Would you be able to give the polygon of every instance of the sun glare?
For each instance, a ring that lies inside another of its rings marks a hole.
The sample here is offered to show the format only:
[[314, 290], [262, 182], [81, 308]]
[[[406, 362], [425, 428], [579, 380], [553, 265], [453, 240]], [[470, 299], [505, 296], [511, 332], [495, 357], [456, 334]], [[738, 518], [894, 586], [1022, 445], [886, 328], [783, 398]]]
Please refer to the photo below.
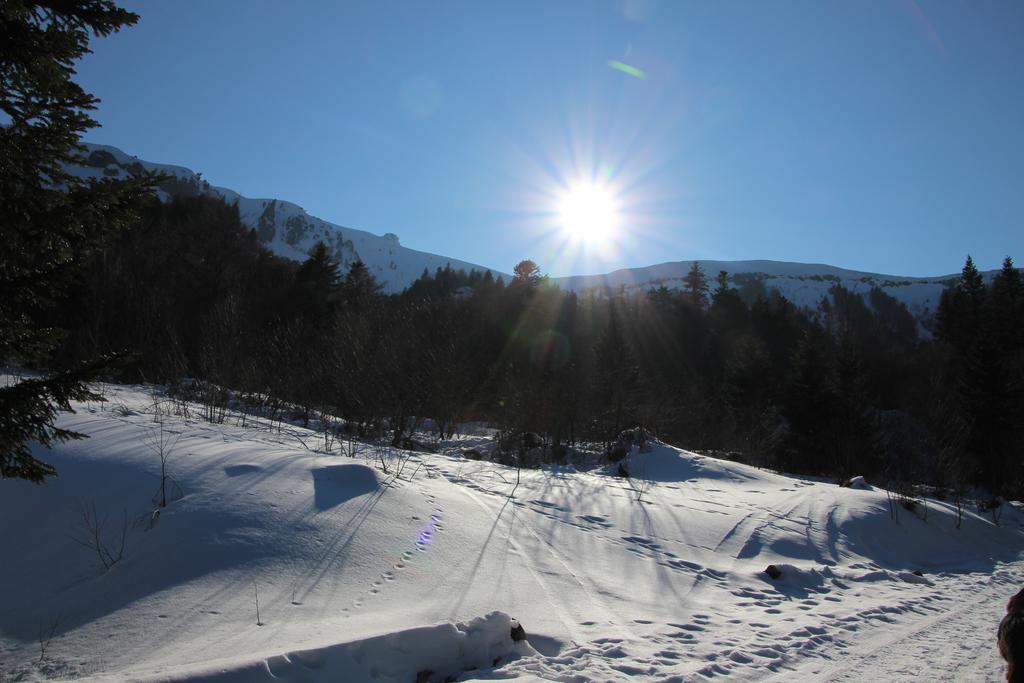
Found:
[[608, 189], [594, 184], [580, 184], [572, 187], [562, 196], [558, 208], [558, 215], [562, 227], [571, 238], [586, 244], [601, 245], [612, 239], [617, 228], [618, 218], [618, 210], [614, 196]]

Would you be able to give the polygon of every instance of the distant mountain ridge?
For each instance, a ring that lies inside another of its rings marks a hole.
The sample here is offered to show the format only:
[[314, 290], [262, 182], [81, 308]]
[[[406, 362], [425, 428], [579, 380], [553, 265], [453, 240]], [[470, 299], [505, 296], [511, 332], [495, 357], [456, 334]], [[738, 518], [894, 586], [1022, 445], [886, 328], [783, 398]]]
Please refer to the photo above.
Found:
[[[344, 270], [355, 260], [362, 260], [387, 292], [399, 292], [411, 285], [426, 270], [431, 272], [449, 265], [454, 269], [489, 271], [508, 280], [509, 274], [469, 262], [403, 247], [395, 234], [375, 235], [366, 231], [341, 226], [310, 215], [295, 203], [274, 198], [260, 199], [246, 198], [234, 190], [211, 185], [202, 175], [184, 167], [143, 161], [109, 145], [86, 144], [85, 162], [76, 172], [85, 177], [121, 177], [144, 171], [159, 171], [171, 177], [157, 190], [162, 198], [208, 194], [238, 204], [241, 221], [256, 232], [261, 242], [274, 253], [295, 260], [304, 260], [315, 243], [323, 240]], [[902, 302], [921, 321], [935, 312], [941, 292], [957, 275], [930, 277], [908, 277], [855, 271], [828, 265], [762, 260], [734, 261], [699, 261], [711, 284], [720, 270], [730, 274], [733, 285], [750, 293], [771, 294], [774, 290], [800, 307], [814, 308], [833, 285], [839, 284], [854, 292], [866, 294], [875, 286]], [[693, 261], [688, 260], [663, 263], [640, 268], [620, 269], [606, 274], [552, 278], [552, 282], [568, 290], [583, 291], [588, 289], [638, 291], [681, 288]]]
[[[942, 290], [957, 278], [957, 274], [932, 277], [908, 277], [855, 271], [828, 265], [764, 260], [728, 261], [698, 260], [713, 290], [715, 278], [721, 270], [729, 274], [732, 286], [755, 293], [771, 294], [775, 290], [798, 306], [814, 308], [834, 285], [838, 284], [853, 292], [865, 295], [876, 287], [905, 304], [913, 315], [922, 321], [935, 313]], [[564, 288], [579, 291], [595, 288], [631, 291], [656, 289], [663, 286], [669, 289], [681, 289], [694, 260], [663, 263], [647, 267], [617, 270], [607, 274], [559, 278], [554, 281]], [[995, 271], [985, 274], [989, 279]]]
[[449, 265], [454, 269], [486, 271], [491, 270], [495, 277], [506, 274], [472, 263], [407, 248], [401, 245], [397, 235], [389, 233], [380, 236], [361, 230], [341, 226], [310, 215], [297, 204], [275, 198], [257, 199], [245, 197], [232, 189], [213, 186], [199, 174], [185, 167], [149, 162], [129, 155], [114, 146], [86, 144], [85, 164], [75, 170], [80, 176], [121, 178], [145, 171], [159, 171], [171, 177], [158, 188], [158, 195], [165, 201], [171, 196], [192, 196], [203, 194], [221, 197], [228, 203], [237, 203], [242, 224], [256, 231], [261, 242], [275, 254], [298, 261], [305, 261], [310, 250], [319, 241], [325, 242], [344, 272], [353, 261], [362, 260], [387, 293], [402, 291], [420, 277], [425, 269], [431, 272]]

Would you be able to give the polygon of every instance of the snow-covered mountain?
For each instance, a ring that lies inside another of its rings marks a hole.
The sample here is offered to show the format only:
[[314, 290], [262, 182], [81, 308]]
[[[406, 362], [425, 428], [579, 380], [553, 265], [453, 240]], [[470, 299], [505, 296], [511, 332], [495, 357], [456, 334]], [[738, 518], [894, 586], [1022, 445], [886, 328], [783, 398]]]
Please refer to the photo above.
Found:
[[[844, 269], [829, 265], [763, 260], [733, 261], [709, 261], [699, 261], [711, 284], [721, 270], [729, 274], [731, 285], [750, 292], [769, 294], [775, 290], [800, 307], [814, 308], [836, 283], [851, 291], [865, 295], [876, 287], [905, 304], [912, 314], [921, 321], [935, 313], [942, 290], [958, 275], [948, 275], [920, 278], [862, 272]], [[555, 280], [563, 288], [577, 291], [598, 288], [616, 290], [623, 288], [628, 291], [656, 289], [663, 286], [669, 289], [683, 288], [683, 280], [692, 267], [693, 261], [675, 261], [641, 268], [617, 270], [604, 275], [574, 276]]]
[[[248, 198], [230, 189], [211, 185], [201, 174], [180, 166], [155, 163], [138, 159], [113, 146], [86, 144], [86, 163], [76, 171], [80, 176], [121, 178], [146, 171], [159, 171], [171, 178], [160, 185], [158, 192], [163, 200], [172, 195], [192, 196], [203, 193], [221, 197], [229, 203], [237, 202], [242, 222], [256, 232], [266, 247], [280, 256], [303, 261], [317, 241], [323, 241], [331, 250], [343, 269], [356, 260], [362, 260], [387, 292], [399, 292], [413, 283], [426, 269], [430, 271], [450, 265], [454, 269], [486, 271], [484, 266], [403, 247], [397, 235], [389, 233], [380, 236], [364, 231], [341, 226], [310, 215], [301, 206], [276, 198]], [[502, 273], [492, 271], [496, 277]]]
[[[430, 272], [448, 265], [455, 269], [486, 271], [509, 278], [508, 274], [465, 261], [402, 247], [396, 234], [375, 235], [368, 232], [338, 225], [310, 215], [298, 205], [276, 198], [257, 199], [245, 197], [230, 189], [213, 186], [199, 174], [185, 167], [143, 161], [111, 146], [88, 144], [85, 164], [78, 171], [83, 176], [116, 178], [148, 170], [159, 171], [171, 177], [159, 189], [160, 196], [210, 194], [238, 204], [242, 222], [256, 231], [261, 241], [275, 254], [302, 261], [318, 240], [329, 246], [343, 268], [357, 259], [362, 260], [388, 292], [400, 292], [417, 279], [426, 268]], [[747, 261], [700, 261], [705, 273], [712, 279], [723, 269], [731, 276], [733, 285], [752, 293], [770, 294], [774, 289], [799, 306], [814, 308], [833, 284], [841, 284], [849, 290], [866, 294], [875, 286], [904, 303], [919, 320], [925, 320], [935, 311], [941, 291], [956, 275], [917, 278], [853, 271], [826, 265], [760, 260]], [[676, 261], [640, 268], [619, 270], [603, 275], [574, 276], [554, 279], [562, 288], [578, 291], [594, 288], [648, 290], [663, 286], [672, 289], [680, 288], [693, 261]]]

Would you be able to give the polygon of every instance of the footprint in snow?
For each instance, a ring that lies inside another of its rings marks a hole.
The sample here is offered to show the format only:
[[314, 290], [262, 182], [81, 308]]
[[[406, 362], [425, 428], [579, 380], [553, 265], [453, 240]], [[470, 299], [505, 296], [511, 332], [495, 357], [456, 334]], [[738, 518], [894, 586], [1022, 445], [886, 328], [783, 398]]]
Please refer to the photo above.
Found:
[[669, 624], [681, 630], [695, 632], [705, 631], [705, 627], [699, 624]]
[[563, 512], [568, 512], [567, 509], [556, 504], [548, 501], [536, 499], [529, 502], [539, 506], [550, 509], [557, 510]]
[[599, 515], [577, 515], [577, 518], [586, 522], [604, 528], [610, 528], [612, 525], [603, 517]]
[[624, 536], [622, 540], [639, 545], [652, 550], [661, 550], [661, 545], [654, 541], [654, 540], [642, 537], [632, 536]]
[[693, 571], [700, 571], [704, 569], [702, 565], [692, 562], [680, 559], [670, 559], [667, 564], [676, 569], [685, 569]]
[[698, 640], [692, 633], [683, 631], [670, 634], [667, 636], [676, 640], [682, 640], [692, 644], [698, 642]]

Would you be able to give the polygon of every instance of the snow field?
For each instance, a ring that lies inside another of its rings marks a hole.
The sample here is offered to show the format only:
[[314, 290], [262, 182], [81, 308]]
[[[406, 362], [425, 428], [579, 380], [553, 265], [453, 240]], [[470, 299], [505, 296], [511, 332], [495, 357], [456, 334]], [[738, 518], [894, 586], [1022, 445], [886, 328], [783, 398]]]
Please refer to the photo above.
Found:
[[[33, 680], [64, 676], [106, 680], [326, 680], [407, 681], [462, 676], [462, 680], [702, 680], [723, 676], [731, 680], [990, 680], [1001, 675], [994, 634], [1005, 601], [1021, 584], [1021, 514], [1009, 506], [999, 525], [968, 511], [959, 531], [950, 505], [929, 500], [927, 520], [904, 509], [893, 522], [884, 490], [856, 490], [779, 475], [661, 445], [630, 456], [634, 480], [564, 468], [523, 471], [517, 488], [515, 469], [455, 456], [410, 452], [401, 477], [382, 471], [369, 447], [352, 458], [315, 452], [315, 435], [294, 427], [218, 425], [164, 415], [162, 429], [180, 434], [168, 462], [184, 496], [161, 511], [156, 525], [146, 531], [159, 481], [159, 461], [152, 448], [154, 395], [145, 387], [109, 387], [110, 403], [83, 405], [60, 422], [91, 437], [37, 455], [55, 464], [61, 475], [44, 486], [4, 480], [0, 512], [0, 680]], [[81, 505], [95, 503], [107, 542], [116, 542], [123, 514], [130, 520], [124, 559], [105, 572], [92, 551], [79, 545]], [[58, 617], [60, 624], [39, 663], [39, 626]], [[530, 642], [514, 643], [508, 635], [510, 618], [521, 620]], [[762, 571], [770, 563], [784, 572], [775, 582]], [[256, 592], [263, 626], [256, 625]]]

